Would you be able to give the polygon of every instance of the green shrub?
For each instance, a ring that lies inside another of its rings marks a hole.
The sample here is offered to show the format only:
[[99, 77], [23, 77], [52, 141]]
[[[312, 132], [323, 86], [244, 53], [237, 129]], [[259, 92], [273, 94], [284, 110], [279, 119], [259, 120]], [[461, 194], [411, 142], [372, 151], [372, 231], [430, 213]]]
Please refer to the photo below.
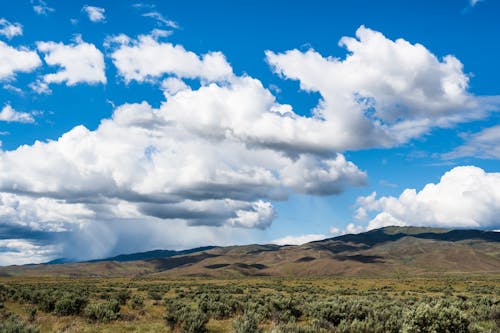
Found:
[[139, 310], [144, 308], [144, 299], [142, 296], [138, 295], [134, 295], [130, 300], [129, 302], [129, 306], [133, 309], [135, 310]]
[[238, 317], [237, 319], [233, 321], [233, 333], [258, 333], [262, 332], [262, 330], [259, 326], [259, 321], [257, 317], [254, 313], [247, 313], [242, 316]]
[[6, 318], [1, 318], [0, 323], [0, 332], [3, 333], [39, 333], [40, 331], [39, 327], [35, 325], [24, 322], [23, 320], [16, 316], [11, 315]]
[[88, 305], [85, 309], [85, 314], [89, 319], [102, 322], [107, 322], [115, 320], [119, 317], [120, 306], [117, 300], [112, 299], [112, 300], [102, 303], [92, 303]]
[[325, 332], [324, 330], [320, 330], [307, 326], [300, 326], [294, 323], [289, 323], [287, 324], [281, 324], [277, 326], [276, 326], [272, 329], [271, 333], [312, 333]]
[[149, 290], [148, 293], [149, 298], [152, 300], [158, 301], [162, 299], [162, 295], [158, 292], [154, 290]]
[[449, 304], [444, 304], [443, 302], [439, 302], [434, 305], [425, 303], [420, 304], [412, 310], [406, 313], [404, 320], [402, 332], [407, 333], [464, 333], [469, 332], [469, 321], [465, 314], [453, 305]]
[[80, 314], [87, 304], [88, 300], [86, 297], [74, 294], [63, 294], [65, 295], [55, 302], [54, 309], [54, 313], [58, 315], [64, 315], [62, 316], [71, 315], [76, 315]]
[[497, 328], [500, 328], [500, 306], [496, 306], [491, 312], [491, 319], [494, 321]]
[[203, 333], [207, 332], [206, 324], [207, 324], [209, 318], [208, 318], [207, 314], [199, 310], [195, 310], [193, 311], [185, 312], [182, 323], [180, 329], [182, 333]]
[[55, 307], [55, 304], [57, 300], [56, 296], [48, 291], [47, 291], [37, 294], [36, 297], [36, 301], [34, 302], [38, 302], [39, 307], [42, 311], [47, 312], [53, 312]]
[[166, 312], [164, 317], [166, 322], [167, 326], [172, 330], [179, 325], [182, 321], [185, 315], [185, 313], [191, 311], [188, 307], [181, 303], [177, 301], [173, 300], [168, 300], [165, 302], [166, 306]]
[[130, 290], [126, 289], [121, 289], [116, 293], [115, 297], [118, 301], [120, 305], [125, 305], [130, 298], [131, 298], [131, 294]]

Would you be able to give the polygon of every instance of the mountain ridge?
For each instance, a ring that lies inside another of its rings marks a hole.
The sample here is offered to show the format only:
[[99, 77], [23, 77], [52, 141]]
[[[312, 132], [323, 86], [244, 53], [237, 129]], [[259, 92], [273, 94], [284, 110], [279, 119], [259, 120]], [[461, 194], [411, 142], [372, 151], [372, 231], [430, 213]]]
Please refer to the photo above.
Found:
[[84, 262], [0, 267], [0, 275], [49, 276], [160, 276], [168, 277], [185, 276], [236, 277], [241, 276], [285, 276], [289, 275], [304, 276], [353, 275], [383, 276], [402, 271], [414, 274], [445, 273], [500, 273], [500, 233], [491, 231], [460, 229], [446, 229], [415, 227], [396, 227], [392, 226], [373, 230], [358, 234], [348, 234], [299, 245], [255, 244], [223, 247], [209, 246], [180, 251], [166, 250], [157, 250], [123, 255]]

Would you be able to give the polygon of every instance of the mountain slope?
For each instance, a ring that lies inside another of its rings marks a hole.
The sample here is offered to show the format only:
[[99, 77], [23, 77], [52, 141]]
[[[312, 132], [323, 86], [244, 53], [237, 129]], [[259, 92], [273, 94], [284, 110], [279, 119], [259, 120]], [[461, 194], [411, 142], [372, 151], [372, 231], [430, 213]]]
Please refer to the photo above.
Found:
[[198, 252], [210, 250], [216, 247], [212, 246], [205, 246], [207, 247], [202, 247], [185, 250], [178, 251], [172, 250], [156, 250], [144, 252], [129, 254], [123, 254], [112, 257], [101, 259], [87, 261], [90, 262], [115, 261], [122, 262], [134, 261], [169, 257], [183, 255]]
[[52, 265], [15, 266], [0, 268], [0, 275], [66, 275], [89, 276], [126, 276], [143, 275], [166, 276], [274, 276], [311, 276], [346, 275], [387, 276], [402, 272], [413, 274], [446, 273], [500, 273], [500, 233], [475, 230], [456, 230], [408, 227], [388, 227], [359, 234], [351, 234], [309, 243], [299, 246], [255, 245], [220, 247], [211, 247], [189, 250], [182, 254], [171, 256], [145, 258], [139, 254], [126, 256], [127, 259], [139, 258], [144, 260], [124, 261], [122, 256], [118, 260]]

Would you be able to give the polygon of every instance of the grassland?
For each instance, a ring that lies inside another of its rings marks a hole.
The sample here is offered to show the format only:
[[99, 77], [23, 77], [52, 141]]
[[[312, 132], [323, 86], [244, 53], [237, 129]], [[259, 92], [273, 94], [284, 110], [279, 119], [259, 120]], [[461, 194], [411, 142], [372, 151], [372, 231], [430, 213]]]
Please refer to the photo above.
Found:
[[235, 332], [469, 332], [500, 332], [500, 275], [461, 275], [413, 277], [402, 272], [389, 278], [343, 277], [313, 278], [255, 277], [231, 279], [200, 278], [58, 278], [8, 277], [0, 278], [1, 316], [0, 332]]

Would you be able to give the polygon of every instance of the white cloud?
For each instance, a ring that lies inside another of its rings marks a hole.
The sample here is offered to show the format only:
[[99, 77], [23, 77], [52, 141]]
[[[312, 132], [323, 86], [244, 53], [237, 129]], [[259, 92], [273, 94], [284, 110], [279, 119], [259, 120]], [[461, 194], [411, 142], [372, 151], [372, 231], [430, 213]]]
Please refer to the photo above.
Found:
[[270, 243], [280, 245], [300, 245], [314, 241], [316, 241], [321, 240], [326, 238], [326, 236], [322, 234], [305, 234], [307, 235], [293, 236], [286, 236], [282, 238], [274, 240]]
[[[157, 241], [164, 247], [209, 244], [211, 240], [220, 243], [228, 242], [233, 238], [222, 238], [238, 230], [263, 229], [270, 225], [275, 216], [272, 200], [285, 200], [290, 193], [318, 194], [323, 195], [339, 193], [347, 187], [361, 185], [367, 176], [339, 153], [333, 152], [317, 155], [302, 148], [300, 140], [292, 136], [280, 137], [284, 130], [277, 131], [269, 138], [271, 131], [288, 126], [296, 118], [289, 106], [279, 104], [258, 80], [245, 76], [232, 78], [230, 82], [212, 83], [203, 82], [197, 90], [184, 87], [179, 79], [166, 79], [164, 89], [170, 91], [167, 99], [157, 110], [146, 103], [121, 105], [114, 112], [112, 118], [103, 120], [93, 132], [79, 125], [56, 140], [22, 146], [12, 151], [0, 151], [0, 193], [28, 200], [46, 200], [26, 203], [37, 207], [41, 205], [47, 209], [35, 208], [35, 212], [56, 212], [61, 215], [47, 218], [25, 213], [21, 205], [1, 221], [17, 227], [33, 228], [52, 233], [56, 225], [64, 257], [74, 252], [67, 243], [78, 248], [82, 257], [102, 256], [122, 247], [133, 237], [130, 231], [139, 229], [144, 234], [161, 230], [189, 236], [182, 244], [172, 235]], [[267, 129], [267, 122], [275, 123]], [[201, 231], [207, 236], [203, 242]], [[64, 208], [53, 208], [57, 204]]]
[[33, 116], [29, 113], [15, 111], [9, 104], [6, 104], [0, 112], [0, 121], [10, 122], [29, 123], [34, 123], [35, 120], [34, 120]]
[[335, 227], [330, 227], [329, 229], [329, 233], [334, 236], [336, 236], [348, 234], [356, 234], [366, 231], [365, 227], [351, 223], [350, 223], [344, 228], [346, 229], [342, 229]]
[[470, 6], [473, 7], [475, 6], [480, 2], [485, 0], [469, 0]]
[[368, 222], [368, 229], [372, 229], [392, 225], [431, 226], [473, 228], [491, 228], [500, 226], [498, 219], [500, 212], [500, 173], [488, 173], [480, 168], [472, 166], [460, 166], [445, 173], [437, 184], [427, 184], [419, 193], [414, 189], [405, 189], [399, 197], [382, 197], [377, 200], [375, 192], [369, 196], [359, 198], [357, 203], [359, 207], [367, 212], [374, 212], [378, 214]]
[[36, 81], [29, 84], [29, 87], [35, 92], [39, 94], [51, 94], [52, 92], [52, 90], [50, 88], [48, 83], [40, 79], [37, 79]]
[[41, 65], [41, 61], [39, 57], [36, 52], [27, 49], [22, 47], [20, 48], [16, 48], [12, 47], [1, 41], [0, 42], [0, 80], [9, 79], [13, 78], [16, 72], [30, 72]]
[[199, 78], [210, 81], [217, 81], [229, 79], [232, 75], [232, 69], [226, 60], [225, 56], [219, 52], [210, 52], [200, 57], [194, 53], [186, 50], [180, 45], [174, 45], [170, 43], [163, 43], [159, 42], [152, 36], [141, 36], [136, 40], [132, 40], [124, 35], [114, 37], [113, 41], [119, 43], [119, 46], [112, 52], [111, 56], [114, 64], [118, 69], [121, 76], [128, 82], [135, 80], [141, 82], [150, 79], [159, 78], [166, 74], [176, 75], [179, 78]]
[[360, 174], [358, 169], [353, 163], [346, 161], [343, 155], [339, 155], [334, 159], [328, 159], [320, 158], [309, 155], [302, 155], [292, 163], [284, 168], [281, 174], [284, 184], [295, 189], [295, 192], [319, 195], [328, 195], [342, 193], [348, 185], [364, 185], [366, 180], [365, 176]]
[[52, 42], [38, 42], [37, 47], [40, 52], [44, 53], [44, 60], [48, 65], [62, 67], [58, 72], [44, 75], [43, 80], [46, 84], [55, 83], [65, 83], [70, 86], [80, 83], [96, 84], [101, 83], [106, 83], [104, 58], [102, 53], [92, 44], [84, 42], [79, 38], [72, 44], [67, 44]]
[[54, 9], [48, 6], [48, 5], [45, 1], [41, 0], [31, 0], [31, 4], [33, 5], [33, 10], [39, 15], [48, 15], [49, 13], [54, 11]]
[[19, 95], [22, 95], [24, 93], [23, 90], [18, 87], [8, 83], [3, 85], [3, 89], [10, 91]]
[[335, 133], [334, 144], [342, 149], [355, 149], [378, 146], [394, 146], [426, 133], [433, 127], [444, 127], [453, 125], [454, 123], [484, 116], [487, 106], [481, 104], [479, 100], [467, 92], [468, 84], [468, 77], [463, 71], [463, 66], [458, 59], [450, 55], [439, 59], [421, 44], [412, 44], [402, 39], [392, 41], [380, 33], [361, 26], [356, 33], [357, 38], [343, 37], [339, 43], [349, 51], [344, 60], [331, 57], [324, 57], [314, 50], [305, 51], [293, 50], [278, 54], [270, 51], [266, 52], [267, 60], [277, 73], [288, 79], [299, 80], [301, 89], [320, 92], [322, 98], [314, 110], [315, 118], [323, 120], [322, 127], [327, 127], [329, 131]]
[[464, 157], [473, 157], [487, 159], [500, 159], [500, 124], [483, 130], [477, 133], [465, 135], [465, 143], [452, 151], [443, 155], [443, 159], [454, 159]]
[[151, 18], [157, 21], [159, 25], [165, 26], [170, 28], [177, 29], [179, 28], [179, 24], [174, 21], [167, 19], [160, 13], [156, 11], [153, 11], [142, 14], [142, 16]]
[[9, 240], [0, 239], [0, 266], [15, 265], [22, 265], [42, 262], [46, 262], [51, 259], [55, 252], [55, 248], [51, 246], [41, 246], [33, 243], [28, 240], [20, 239], [7, 239]]
[[176, 94], [181, 91], [185, 90], [190, 89], [183, 81], [177, 78], [173, 77], [169, 77], [164, 80], [163, 81], [161, 85], [162, 90], [163, 90], [165, 95], [167, 98]]
[[19, 36], [23, 34], [22, 24], [18, 23], [12, 23], [7, 20], [3, 18], [0, 18], [0, 35], [2, 35], [8, 38], [9, 40], [16, 36]]
[[101, 22], [105, 21], [105, 9], [103, 8], [87, 5], [85, 5], [82, 9], [88, 16], [89, 20], [93, 22]]
[[155, 39], [164, 38], [172, 35], [173, 33], [174, 32], [170, 30], [154, 29], [151, 32], [151, 37]]

